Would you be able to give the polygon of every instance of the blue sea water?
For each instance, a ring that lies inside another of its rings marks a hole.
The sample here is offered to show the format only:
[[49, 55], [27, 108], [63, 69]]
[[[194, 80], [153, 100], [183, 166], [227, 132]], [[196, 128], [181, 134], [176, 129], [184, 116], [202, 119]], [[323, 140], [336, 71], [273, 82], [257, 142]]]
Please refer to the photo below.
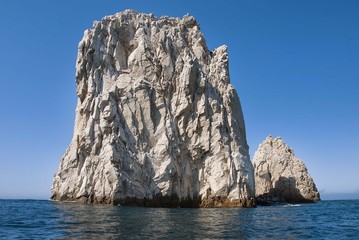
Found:
[[96, 205], [35, 200], [0, 200], [0, 239], [359, 239], [359, 200], [331, 201], [323, 201], [313, 204], [272, 206], [247, 209], [229, 208], [198, 209], [180, 208], [141, 208], [106, 205]]

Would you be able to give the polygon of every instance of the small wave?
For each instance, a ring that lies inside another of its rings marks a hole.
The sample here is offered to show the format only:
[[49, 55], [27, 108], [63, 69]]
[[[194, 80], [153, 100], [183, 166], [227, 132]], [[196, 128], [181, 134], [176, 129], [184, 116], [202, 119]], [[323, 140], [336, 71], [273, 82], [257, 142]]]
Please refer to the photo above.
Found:
[[284, 205], [284, 207], [299, 207], [302, 205], [300, 204], [286, 204], [288, 205]]

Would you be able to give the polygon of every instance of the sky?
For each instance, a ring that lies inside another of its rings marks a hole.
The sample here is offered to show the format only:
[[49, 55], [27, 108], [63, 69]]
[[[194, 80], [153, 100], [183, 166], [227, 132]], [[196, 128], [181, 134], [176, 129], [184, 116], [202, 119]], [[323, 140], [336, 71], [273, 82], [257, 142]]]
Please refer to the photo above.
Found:
[[49, 199], [53, 175], [58, 169], [60, 160], [72, 138], [76, 104], [75, 65], [78, 44], [85, 30], [92, 27], [93, 21], [126, 9], [133, 9], [139, 12], [153, 13], [158, 17], [162, 16], [181, 17], [188, 13], [196, 17], [210, 49], [226, 44], [229, 50], [229, 64], [231, 81], [240, 97], [246, 124], [247, 138], [252, 158], [259, 144], [269, 135], [282, 137], [306, 165], [324, 199], [359, 198], [359, 183], [358, 179], [359, 163], [359, 62], [359, 0], [303, 0], [299, 1], [277, 0], [228, 0], [224, 1], [198, 0], [194, 1], [184, 0], [78, 0], [74, 1], [56, 0], [13, 0], [1, 2], [0, 15], [0, 111], [0, 198], [24, 198]]

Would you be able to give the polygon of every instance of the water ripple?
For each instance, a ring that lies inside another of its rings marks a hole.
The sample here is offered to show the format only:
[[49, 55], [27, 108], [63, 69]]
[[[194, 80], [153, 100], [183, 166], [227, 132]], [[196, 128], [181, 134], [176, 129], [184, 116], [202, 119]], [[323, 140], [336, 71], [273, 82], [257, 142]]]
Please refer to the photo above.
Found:
[[359, 200], [347, 201], [323, 201], [315, 204], [262, 207], [250, 209], [194, 209], [172, 208], [142, 208], [120, 207], [108, 205], [91, 205], [75, 203], [66, 203], [47, 201], [21, 200], [0, 200], [0, 239], [358, 239], [359, 233]]

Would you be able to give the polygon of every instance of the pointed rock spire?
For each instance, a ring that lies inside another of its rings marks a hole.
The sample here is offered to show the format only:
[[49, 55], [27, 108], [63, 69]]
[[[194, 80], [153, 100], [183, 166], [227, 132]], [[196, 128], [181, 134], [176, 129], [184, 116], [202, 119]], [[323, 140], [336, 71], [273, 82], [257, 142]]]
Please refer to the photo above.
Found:
[[280, 202], [297, 203], [310, 202], [320, 200], [320, 195], [313, 180], [308, 171], [304, 163], [295, 156], [293, 151], [280, 137], [274, 138], [268, 136], [259, 146], [254, 156], [253, 163], [255, 171], [255, 181], [256, 193], [258, 204], [268, 204], [272, 202]]

